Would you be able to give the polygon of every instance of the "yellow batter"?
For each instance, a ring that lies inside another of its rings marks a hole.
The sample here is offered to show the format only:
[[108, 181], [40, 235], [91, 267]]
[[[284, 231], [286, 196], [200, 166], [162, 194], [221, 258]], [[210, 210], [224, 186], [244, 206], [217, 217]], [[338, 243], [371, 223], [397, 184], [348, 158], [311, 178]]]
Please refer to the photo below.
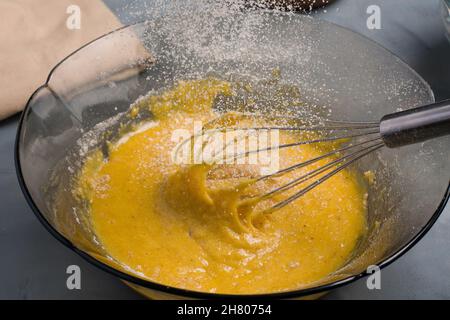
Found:
[[[102, 159], [99, 152], [92, 155], [86, 163], [80, 177], [78, 190], [89, 200], [92, 225], [103, 246], [112, 257], [141, 276], [162, 284], [199, 291], [223, 293], [265, 293], [297, 289], [322, 279], [342, 266], [349, 258], [366, 229], [365, 191], [354, 172], [344, 170], [298, 200], [279, 210], [269, 214], [260, 212], [278, 201], [287, 198], [285, 194], [271, 200], [257, 203], [256, 207], [242, 205], [242, 193], [236, 191], [236, 175], [252, 176], [252, 166], [222, 166], [214, 168], [204, 165], [178, 165], [173, 162], [172, 153], [178, 142], [171, 140], [174, 129], [192, 129], [193, 121], [201, 120], [205, 123], [218, 117], [211, 108], [217, 94], [231, 94], [230, 83], [212, 79], [193, 81], [181, 82], [173, 89], [140, 103], [151, 109], [156, 118], [112, 145], [108, 159]], [[280, 168], [318, 156], [326, 151], [325, 147], [311, 145], [280, 150]], [[271, 179], [244, 192], [248, 194], [270, 190], [293, 178], [289, 176]], [[298, 141], [298, 136], [291, 132], [280, 132], [280, 143]], [[270, 123], [269, 119], [259, 119], [258, 124]]]

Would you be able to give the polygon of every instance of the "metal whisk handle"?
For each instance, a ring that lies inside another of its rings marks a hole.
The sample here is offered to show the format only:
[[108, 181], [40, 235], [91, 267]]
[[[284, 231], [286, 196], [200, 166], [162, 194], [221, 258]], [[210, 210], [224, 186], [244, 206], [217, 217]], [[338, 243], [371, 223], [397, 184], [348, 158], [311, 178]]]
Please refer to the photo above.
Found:
[[400, 146], [422, 142], [426, 140], [450, 134], [450, 99], [437, 103], [386, 115], [380, 120], [380, 130], [381, 136], [386, 146], [390, 148], [395, 148]]

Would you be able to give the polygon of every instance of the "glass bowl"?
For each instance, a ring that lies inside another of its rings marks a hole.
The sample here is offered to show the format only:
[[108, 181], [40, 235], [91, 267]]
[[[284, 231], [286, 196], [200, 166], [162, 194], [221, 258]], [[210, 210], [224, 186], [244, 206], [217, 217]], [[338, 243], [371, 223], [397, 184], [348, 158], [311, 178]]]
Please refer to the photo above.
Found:
[[[15, 151], [17, 174], [26, 199], [40, 221], [57, 239], [93, 264], [125, 281], [139, 292], [154, 298], [214, 298], [235, 296], [192, 291], [153, 282], [129, 271], [106, 253], [90, 227], [87, 204], [75, 199], [71, 191], [73, 180], [89, 151], [104, 147], [105, 141], [116, 135], [120, 126], [133, 121], [142, 121], [152, 115], [140, 114], [132, 120], [126, 115], [132, 103], [149, 92], [157, 92], [171, 86], [177, 81], [214, 75], [225, 78], [265, 79], [278, 67], [283, 82], [298, 86], [306, 103], [314, 108], [325, 106], [331, 117], [337, 120], [379, 120], [384, 114], [433, 102], [433, 93], [421, 77], [393, 54], [366, 38], [330, 23], [300, 15], [263, 12], [239, 12], [233, 18], [215, 17], [208, 13], [152, 20], [125, 27], [97, 39], [68, 56], [52, 70], [47, 80], [30, 98], [19, 123]], [[386, 266], [412, 247], [431, 227], [442, 211], [449, 197], [450, 141], [449, 137], [392, 150], [384, 149], [358, 163], [358, 170], [374, 170], [377, 182], [371, 188], [368, 200], [368, 215], [369, 233], [348, 263], [325, 279], [307, 287], [286, 292], [268, 293], [263, 297], [282, 298], [297, 298], [318, 294], [349, 283], [367, 274], [368, 265]]]
[[444, 24], [446, 32], [446, 35], [449, 41], [450, 41], [450, 0], [442, 0], [442, 4], [441, 8]]

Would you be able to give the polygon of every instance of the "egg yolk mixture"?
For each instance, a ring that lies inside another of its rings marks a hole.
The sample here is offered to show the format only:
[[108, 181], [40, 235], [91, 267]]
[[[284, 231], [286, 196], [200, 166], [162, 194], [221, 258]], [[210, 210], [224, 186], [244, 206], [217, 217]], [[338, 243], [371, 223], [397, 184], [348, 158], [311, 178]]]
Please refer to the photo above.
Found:
[[[87, 160], [79, 176], [77, 189], [89, 202], [91, 223], [95, 233], [108, 254], [127, 269], [142, 277], [161, 284], [205, 292], [244, 294], [277, 292], [302, 288], [320, 280], [342, 267], [351, 256], [366, 231], [366, 190], [355, 171], [344, 170], [288, 205], [273, 212], [263, 211], [294, 193], [295, 189], [263, 201], [245, 202], [253, 195], [266, 192], [287, 183], [307, 171], [299, 170], [283, 176], [270, 178], [244, 189], [236, 188], [244, 179], [258, 176], [258, 165], [184, 165], [173, 162], [173, 152], [180, 141], [173, 141], [173, 130], [186, 129], [191, 131], [194, 121], [210, 122], [219, 116], [212, 106], [217, 96], [231, 94], [230, 83], [215, 79], [205, 79], [180, 82], [172, 90], [145, 99], [138, 104], [150, 109], [155, 118], [112, 143], [107, 159], [95, 151]], [[323, 155], [328, 147], [315, 144], [279, 150], [279, 169]], [[270, 125], [272, 120], [263, 118], [253, 119], [232, 116], [226, 124], [255, 126]], [[300, 140], [299, 132], [279, 131], [279, 142], [283, 144]], [[315, 167], [328, 163], [319, 161]], [[312, 166], [302, 170], [313, 170]]]

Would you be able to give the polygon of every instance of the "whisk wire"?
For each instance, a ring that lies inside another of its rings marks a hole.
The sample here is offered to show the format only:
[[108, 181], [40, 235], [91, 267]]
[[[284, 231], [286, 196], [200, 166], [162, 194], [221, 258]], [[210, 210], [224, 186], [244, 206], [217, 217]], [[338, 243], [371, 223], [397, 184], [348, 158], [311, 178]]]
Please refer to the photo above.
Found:
[[[258, 153], [321, 143], [343, 141], [344, 145], [324, 154], [280, 170], [274, 173], [259, 177], [241, 184], [236, 189], [244, 189], [264, 180], [272, 178], [280, 177], [296, 170], [316, 164], [325, 159], [330, 159], [328, 162], [307, 172], [277, 188], [262, 194], [250, 195], [245, 195], [243, 201], [263, 201], [271, 199], [275, 196], [298, 187], [302, 188], [262, 212], [269, 213], [282, 208], [321, 184], [360, 159], [385, 146], [380, 133], [380, 122], [359, 122], [337, 121], [328, 121], [315, 126], [275, 126], [253, 127], [225, 127], [205, 129], [180, 143], [175, 153], [179, 152], [180, 148], [188, 142], [198, 143], [197, 139], [202, 138], [201, 145], [202, 149], [214, 140], [214, 133], [240, 132], [239, 134], [219, 140], [218, 150], [214, 149], [211, 159], [213, 163], [226, 159], [226, 163]], [[289, 143], [270, 145], [266, 147], [260, 147], [242, 152], [234, 153], [234, 144], [264, 131], [269, 132], [273, 130], [301, 132], [323, 132], [325, 136], [306, 140], [302, 140]], [[233, 146], [233, 154], [227, 154], [229, 146]], [[306, 187], [300, 187], [306, 183]]]
[[271, 174], [263, 176], [257, 179], [256, 182], [264, 180], [270, 178], [274, 177], [278, 177], [282, 175], [290, 172], [294, 170], [302, 168], [329, 157], [340, 153], [346, 151], [362, 146], [368, 143], [382, 140], [378, 137], [373, 139], [372, 139], [358, 143], [349, 145], [332, 151], [320, 156], [311, 159], [303, 162], [283, 169]]
[[372, 147], [367, 149], [362, 153], [349, 160], [330, 172], [316, 180], [312, 183], [307, 186], [286, 199], [276, 204], [268, 209], [264, 210], [265, 213], [272, 213], [272, 212], [282, 208], [294, 201], [327, 180], [357, 161], [367, 155], [383, 147], [384, 143], [382, 142]]
[[[251, 150], [244, 152], [238, 153], [232, 156], [229, 160], [234, 159], [235, 160], [240, 158], [249, 156], [251, 154], [269, 151], [301, 146], [301, 145], [314, 144], [328, 142], [343, 140], [351, 139], [374, 134], [379, 134], [379, 130], [372, 130], [372, 131], [361, 133], [349, 135], [333, 137], [316, 139], [311, 140], [307, 140], [291, 143], [283, 144], [262, 148]], [[218, 153], [218, 158], [226, 155], [223, 151], [226, 151], [226, 146], [222, 148], [222, 153]], [[241, 137], [242, 139], [245, 137]]]
[[261, 199], [266, 199], [271, 197], [281, 192], [289, 190], [300, 184], [305, 182], [310, 179], [315, 177], [327, 171], [331, 168], [342, 163], [344, 163], [355, 157], [359, 154], [365, 152], [365, 150], [369, 149], [375, 146], [379, 145], [379, 143], [366, 147], [365, 149], [361, 149], [349, 154], [343, 156], [330, 162], [299, 177], [286, 184], [271, 191], [261, 196]]

